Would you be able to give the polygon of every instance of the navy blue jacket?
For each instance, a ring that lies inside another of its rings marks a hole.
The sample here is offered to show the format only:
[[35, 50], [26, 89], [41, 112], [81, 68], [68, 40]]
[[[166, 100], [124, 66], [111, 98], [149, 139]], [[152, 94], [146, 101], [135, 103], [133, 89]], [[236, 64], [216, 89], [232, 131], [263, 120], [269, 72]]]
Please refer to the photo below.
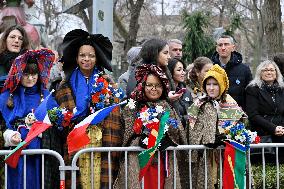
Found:
[[[245, 64], [242, 63], [242, 55], [235, 51], [231, 53], [231, 58], [227, 64], [225, 70], [229, 79], [229, 88], [228, 93], [237, 101], [238, 105], [242, 107], [245, 111], [245, 89], [246, 87], [252, 79], [252, 74], [249, 67]], [[221, 64], [219, 59], [219, 55], [216, 51], [211, 58], [214, 64], [217, 64], [221, 66]]]

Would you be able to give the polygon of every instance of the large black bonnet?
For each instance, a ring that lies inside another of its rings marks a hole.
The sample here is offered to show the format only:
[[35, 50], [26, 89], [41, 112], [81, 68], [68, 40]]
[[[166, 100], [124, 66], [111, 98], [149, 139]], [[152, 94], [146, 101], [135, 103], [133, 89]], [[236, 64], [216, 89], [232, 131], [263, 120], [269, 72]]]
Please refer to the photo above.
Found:
[[90, 34], [87, 32], [78, 28], [67, 33], [64, 38], [63, 41], [62, 48], [63, 46], [63, 55], [62, 59], [63, 65], [63, 70], [68, 73], [72, 72], [77, 66], [76, 58], [77, 58], [79, 48], [83, 45], [90, 45], [94, 47], [96, 55], [97, 61], [96, 59], [96, 64], [100, 67], [104, 68], [112, 72], [111, 62], [112, 58], [112, 51], [113, 47], [108, 37], [105, 37], [101, 34]]

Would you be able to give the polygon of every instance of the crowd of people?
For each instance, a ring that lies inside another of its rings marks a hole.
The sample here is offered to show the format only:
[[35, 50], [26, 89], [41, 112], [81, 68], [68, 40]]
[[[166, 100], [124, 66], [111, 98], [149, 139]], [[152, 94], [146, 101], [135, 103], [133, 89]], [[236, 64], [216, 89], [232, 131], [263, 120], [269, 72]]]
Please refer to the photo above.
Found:
[[[139, 146], [144, 149], [141, 153], [135, 152], [128, 153], [128, 167], [127, 178], [128, 188], [141, 188], [141, 178], [143, 178], [144, 188], [158, 188], [158, 174], [161, 189], [173, 188], [175, 182], [177, 188], [188, 188], [188, 155], [181, 152], [177, 154], [177, 170], [174, 174], [174, 152], [164, 150], [169, 146], [186, 145], [204, 145], [214, 149], [205, 154], [200, 151], [193, 151], [191, 159], [193, 170], [192, 184], [196, 188], [204, 188], [205, 178], [207, 178], [208, 188], [215, 188], [218, 184], [218, 154], [215, 149], [226, 138], [222, 126], [225, 120], [235, 122], [248, 119], [250, 128], [261, 136], [271, 135], [272, 142], [284, 142], [284, 87], [282, 69], [284, 59], [282, 54], [275, 56], [274, 60], [266, 60], [260, 63], [253, 78], [249, 66], [242, 62], [242, 55], [236, 51], [235, 41], [231, 36], [223, 35], [216, 41], [216, 51], [211, 58], [200, 56], [189, 65], [182, 60], [182, 42], [177, 39], [165, 40], [157, 38], [148, 39], [141, 46], [133, 47], [127, 53], [128, 70], [116, 82], [105, 70], [112, 71], [112, 44], [108, 38], [100, 34], [91, 34], [78, 28], [66, 34], [61, 45], [60, 58], [56, 58], [54, 51], [45, 48], [37, 50], [30, 49], [28, 36], [21, 26], [12, 26], [3, 33], [0, 40], [0, 80], [1, 84], [0, 105], [0, 149], [13, 149], [25, 139], [32, 125], [27, 123], [26, 119], [41, 103], [49, 93], [53, 98], [49, 101], [73, 113], [70, 124], [63, 127], [52, 127], [40, 134], [27, 145], [25, 149], [51, 149], [61, 154], [67, 164], [71, 162], [72, 156], [67, 151], [67, 137], [77, 124], [93, 113], [104, 108], [127, 100], [127, 104], [115, 109], [101, 122], [95, 125], [89, 125], [86, 132], [89, 138], [88, 147], [118, 147]], [[125, 157], [117, 152], [111, 152], [111, 166], [109, 166], [108, 154], [95, 152], [92, 157], [88, 152], [79, 157], [79, 170], [77, 188], [91, 188], [92, 183], [97, 188], [108, 188], [110, 184], [116, 189], [125, 188]], [[16, 168], [8, 166], [7, 175], [8, 189], [22, 188], [26, 181], [28, 189], [41, 189], [41, 155], [27, 156], [26, 163], [27, 176], [23, 177], [24, 161], [21, 157]], [[60, 184], [58, 164], [54, 158], [47, 156], [44, 161], [44, 187], [49, 189], [58, 188]], [[0, 186], [4, 186], [4, 157], [0, 157]], [[70, 188], [70, 179], [67, 174], [66, 188]], [[204, 166], [207, 167], [208, 176], [205, 177]], [[47, 88], [56, 90], [51, 94]], [[279, 149], [279, 153], [284, 154], [283, 150]], [[158, 170], [158, 161], [161, 163]], [[159, 157], [157, 151], [161, 152]]]

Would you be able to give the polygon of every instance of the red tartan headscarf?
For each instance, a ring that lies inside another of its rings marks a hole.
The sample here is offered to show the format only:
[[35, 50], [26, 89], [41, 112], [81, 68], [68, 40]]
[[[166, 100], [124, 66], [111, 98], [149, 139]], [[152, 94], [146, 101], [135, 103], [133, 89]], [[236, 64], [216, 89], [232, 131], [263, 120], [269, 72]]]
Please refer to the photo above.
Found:
[[55, 59], [55, 55], [54, 54], [51, 50], [47, 49], [42, 49], [40, 50], [30, 50], [23, 54], [17, 57], [13, 62], [11, 68], [5, 81], [4, 87], [3, 87], [2, 91], [9, 90], [11, 94], [12, 93], [14, 92], [20, 82], [22, 76], [27, 64], [27, 60], [30, 59], [35, 59], [38, 65], [39, 73], [39, 78], [43, 88], [47, 88], [47, 86], [49, 78], [50, 70]]
[[166, 75], [162, 69], [156, 65], [150, 64], [144, 64], [142, 65], [137, 67], [135, 72], [135, 76], [137, 83], [137, 84], [134, 90], [131, 94], [131, 98], [135, 100], [136, 101], [147, 101], [144, 90], [146, 81], [149, 74], [150, 76], [150, 74], [154, 75], [159, 78], [162, 83], [163, 87], [163, 95], [165, 96], [168, 94], [169, 90], [169, 81]]

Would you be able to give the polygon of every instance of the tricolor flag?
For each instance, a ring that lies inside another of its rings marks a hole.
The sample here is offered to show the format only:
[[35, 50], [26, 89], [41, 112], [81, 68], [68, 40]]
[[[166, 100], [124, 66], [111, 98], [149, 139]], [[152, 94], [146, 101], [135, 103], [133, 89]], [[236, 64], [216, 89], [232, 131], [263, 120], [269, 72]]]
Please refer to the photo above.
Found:
[[69, 155], [70, 154], [73, 152], [77, 151], [88, 144], [89, 144], [90, 140], [87, 134], [86, 130], [89, 125], [95, 125], [101, 122], [111, 113], [114, 108], [118, 106], [126, 103], [128, 101], [123, 101], [123, 102], [104, 108], [92, 114], [87, 117], [82, 121], [76, 125], [72, 131], [71, 131], [67, 137], [68, 151]]
[[230, 143], [226, 142], [224, 143], [226, 144], [224, 156], [224, 163], [223, 184], [223, 188], [226, 189], [244, 189], [245, 187], [245, 173], [246, 159], [246, 155], [245, 148], [240, 144], [233, 141], [230, 141]]
[[28, 146], [31, 141], [32, 140], [40, 134], [46, 130], [51, 127], [51, 124], [47, 114], [47, 110], [57, 106], [57, 104], [51, 95], [53, 91], [44, 99], [44, 100], [38, 107], [35, 111], [35, 116], [37, 120], [37, 121], [33, 123], [30, 130], [27, 135], [26, 139], [17, 145], [17, 146], [11, 153], [6, 156], [5, 160], [6, 164], [13, 168], [16, 168], [21, 154], [21, 151], [27, 146]]

